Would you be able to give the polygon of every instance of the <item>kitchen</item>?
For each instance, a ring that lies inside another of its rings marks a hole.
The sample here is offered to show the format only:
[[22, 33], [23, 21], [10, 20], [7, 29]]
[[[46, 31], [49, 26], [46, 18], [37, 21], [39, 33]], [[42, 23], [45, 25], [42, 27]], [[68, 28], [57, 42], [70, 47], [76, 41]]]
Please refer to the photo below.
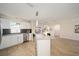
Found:
[[6, 48], [14, 45], [22, 43], [26, 41], [29, 41], [29, 37], [31, 37], [28, 35], [32, 33], [32, 31], [30, 27], [30, 23], [28, 22], [21, 22], [23, 21], [20, 22], [14, 21], [10, 19], [2, 18], [0, 18], [1, 24], [0, 22], [1, 28], [0, 27], [1, 32], [0, 30], [1, 34], [0, 32], [1, 36], [0, 39], [1, 37], [0, 41], [1, 43], [0, 49]]

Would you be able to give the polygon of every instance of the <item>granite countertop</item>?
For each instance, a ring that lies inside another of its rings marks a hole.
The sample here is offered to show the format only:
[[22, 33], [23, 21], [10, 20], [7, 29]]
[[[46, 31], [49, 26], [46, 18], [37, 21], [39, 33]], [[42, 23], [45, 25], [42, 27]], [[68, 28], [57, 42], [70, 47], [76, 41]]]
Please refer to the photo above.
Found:
[[24, 33], [10, 33], [12, 34], [7, 34], [1, 36], [6, 36], [13, 35], [22, 34]]

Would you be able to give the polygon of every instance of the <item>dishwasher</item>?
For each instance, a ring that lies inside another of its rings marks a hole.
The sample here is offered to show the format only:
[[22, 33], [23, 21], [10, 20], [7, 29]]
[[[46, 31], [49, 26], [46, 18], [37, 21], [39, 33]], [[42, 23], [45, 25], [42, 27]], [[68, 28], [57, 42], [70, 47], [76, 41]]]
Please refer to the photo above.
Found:
[[29, 34], [27, 33], [23, 33], [23, 41], [25, 42], [29, 41]]

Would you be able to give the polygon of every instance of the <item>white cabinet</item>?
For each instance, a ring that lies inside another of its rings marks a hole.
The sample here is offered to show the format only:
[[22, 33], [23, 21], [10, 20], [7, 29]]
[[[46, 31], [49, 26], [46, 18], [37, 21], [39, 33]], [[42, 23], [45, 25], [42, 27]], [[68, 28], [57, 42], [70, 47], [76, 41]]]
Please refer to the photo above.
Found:
[[0, 19], [1, 21], [1, 23], [2, 27], [1, 25], [2, 29], [10, 29], [10, 21], [5, 19]]
[[26, 22], [21, 22], [20, 25], [21, 25], [20, 28], [23, 29], [29, 29], [30, 27], [30, 23]]
[[29, 40], [33, 40], [33, 34], [31, 33], [29, 33]]
[[7, 35], [2, 37], [2, 39], [0, 49], [6, 48], [20, 43], [23, 43], [23, 34], [10, 34], [12, 35]]
[[39, 40], [35, 41], [37, 42], [37, 56], [50, 56], [51, 55], [50, 52], [50, 39], [48, 40], [49, 39], [45, 40]]
[[37, 35], [36, 35], [35, 39], [36, 37], [36, 46], [37, 56], [50, 56], [51, 55], [50, 51], [51, 53], [51, 40], [49, 36]]
[[30, 23], [28, 22], [21, 21], [23, 22], [19, 21], [21, 22], [17, 21], [15, 21], [11, 19], [10, 21], [10, 19], [0, 18], [2, 27], [2, 29], [10, 29], [11, 27], [11, 23], [19, 23], [20, 25], [20, 29], [30, 29]]
[[17, 35], [17, 42], [19, 43], [23, 42], [23, 34], [19, 34], [21, 35]]

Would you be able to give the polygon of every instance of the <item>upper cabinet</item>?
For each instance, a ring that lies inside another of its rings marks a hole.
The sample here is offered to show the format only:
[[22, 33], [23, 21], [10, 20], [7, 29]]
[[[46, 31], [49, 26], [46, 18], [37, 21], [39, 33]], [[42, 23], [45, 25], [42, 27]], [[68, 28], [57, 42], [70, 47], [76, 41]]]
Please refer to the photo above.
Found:
[[19, 26], [17, 25], [18, 23], [20, 27], [18, 28], [23, 29], [32, 29], [30, 27], [30, 23], [28, 22], [23, 22], [10, 20], [2, 18], [0, 18], [1, 22], [2, 27], [1, 25], [2, 29], [9, 29], [13, 28], [12, 23], [14, 25], [15, 22], [17, 24], [13, 27], [15, 27]]
[[1, 21], [1, 28], [4, 29], [10, 29], [10, 21], [5, 19], [0, 18], [2, 19], [0, 19]]
[[10, 24], [11, 33], [20, 33], [20, 23], [12, 22]]
[[20, 24], [20, 28], [23, 29], [30, 29], [30, 23], [26, 22], [21, 22]]

